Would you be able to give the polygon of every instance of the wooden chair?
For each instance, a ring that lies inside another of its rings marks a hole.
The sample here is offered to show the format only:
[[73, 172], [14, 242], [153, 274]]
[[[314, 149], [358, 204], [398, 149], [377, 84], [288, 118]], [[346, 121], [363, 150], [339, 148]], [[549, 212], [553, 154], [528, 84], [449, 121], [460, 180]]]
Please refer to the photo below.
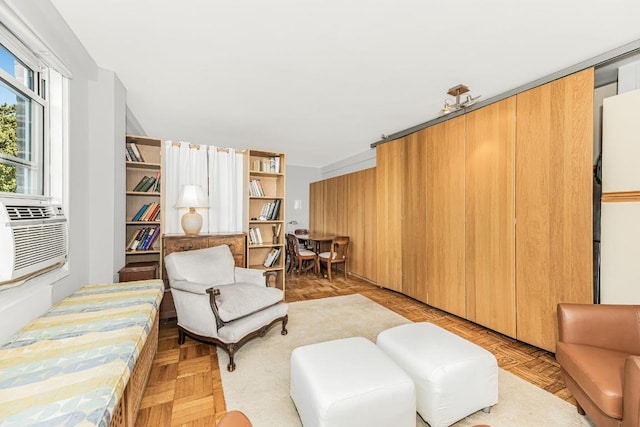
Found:
[[[311, 232], [307, 229], [296, 229], [293, 234], [297, 236], [302, 235], [307, 235], [307, 237], [310, 233]], [[304, 240], [304, 245], [305, 249], [310, 249], [309, 246], [309, 242], [308, 240]]]
[[[347, 278], [348, 262], [348, 248], [350, 240], [348, 236], [337, 236], [332, 240], [329, 252], [323, 252], [318, 255], [316, 262], [316, 270], [319, 274], [321, 271], [321, 263], [325, 263], [327, 268], [327, 276], [330, 282], [332, 279], [332, 266], [342, 263], [343, 265], [345, 279]], [[337, 273], [337, 266], [336, 271]]]
[[295, 235], [291, 234], [287, 234], [287, 244], [291, 249], [292, 257], [292, 263], [297, 271], [298, 275], [303, 272], [316, 268], [317, 262], [316, 263], [317, 256], [315, 252], [305, 249], [300, 249], [299, 246], [298, 239]]

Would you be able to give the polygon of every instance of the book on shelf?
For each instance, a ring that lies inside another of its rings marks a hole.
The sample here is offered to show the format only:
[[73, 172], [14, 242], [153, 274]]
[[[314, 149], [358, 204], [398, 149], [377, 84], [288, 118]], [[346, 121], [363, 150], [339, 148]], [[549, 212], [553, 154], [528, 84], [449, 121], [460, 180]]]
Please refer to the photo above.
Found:
[[133, 191], [141, 191], [140, 189], [143, 187], [150, 178], [151, 177], [145, 176], [143, 176], [133, 189]]
[[138, 183], [133, 189], [134, 192], [159, 192], [159, 177], [145, 176], [140, 179]]
[[264, 197], [265, 195], [263, 187], [261, 185], [260, 180], [251, 180], [250, 183], [249, 192], [250, 190], [250, 196], [257, 197]]
[[155, 239], [156, 234], [160, 233], [159, 232], [158, 227], [152, 227], [149, 231], [144, 239], [143, 243], [140, 245], [140, 249], [143, 250], [148, 250], [150, 246]]
[[147, 177], [149, 178], [139, 191], [144, 192], [149, 192], [152, 187], [156, 181], [156, 178], [154, 177]]
[[253, 160], [251, 164], [251, 171], [260, 172], [265, 172], [280, 173], [280, 157], [278, 156], [273, 157], [258, 159]]
[[281, 250], [280, 246], [277, 248], [272, 248], [267, 255], [263, 264], [263, 266], [268, 268], [273, 267], [276, 263], [279, 257]]
[[273, 207], [270, 214], [268, 218], [270, 220], [277, 220], [279, 216], [279, 213], [281, 202], [280, 198], [273, 201]]
[[129, 149], [127, 146], [125, 150], [125, 155], [126, 161], [132, 162], [133, 161], [130, 154]]
[[132, 217], [132, 221], [139, 221], [148, 208], [150, 204], [148, 203], [146, 203], [141, 206], [136, 214]]
[[140, 162], [144, 162], [144, 160], [140, 153], [140, 152], [136, 144], [134, 143], [129, 143], [129, 147], [130, 147], [134, 155], [133, 157], [135, 160], [133, 161]]
[[255, 231], [256, 236], [257, 240], [257, 244], [263, 244], [263, 240], [261, 234], [260, 228], [258, 227], [256, 227], [254, 231]]
[[160, 183], [160, 172], [159, 170], [156, 174], [155, 180], [153, 184], [150, 189], [151, 192], [158, 192], [160, 191], [159, 187]]

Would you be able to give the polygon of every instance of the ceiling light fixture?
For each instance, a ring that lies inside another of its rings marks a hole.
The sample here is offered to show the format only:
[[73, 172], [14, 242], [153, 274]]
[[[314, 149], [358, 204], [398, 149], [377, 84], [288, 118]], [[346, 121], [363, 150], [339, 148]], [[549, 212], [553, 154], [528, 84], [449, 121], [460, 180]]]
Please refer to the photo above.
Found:
[[480, 95], [473, 97], [471, 95], [467, 95], [465, 100], [461, 102], [460, 98], [462, 94], [469, 92], [469, 88], [464, 85], [460, 84], [453, 87], [448, 90], [447, 94], [455, 97], [455, 103], [453, 100], [448, 98], [444, 100], [444, 106], [440, 111], [440, 115], [445, 115], [459, 110], [463, 108], [469, 107], [474, 104], [482, 96]]

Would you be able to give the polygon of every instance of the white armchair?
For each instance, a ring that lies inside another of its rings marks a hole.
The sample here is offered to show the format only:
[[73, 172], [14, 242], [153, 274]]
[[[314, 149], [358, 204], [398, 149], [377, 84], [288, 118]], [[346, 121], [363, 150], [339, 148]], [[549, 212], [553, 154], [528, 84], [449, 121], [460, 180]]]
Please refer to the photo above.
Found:
[[254, 337], [263, 336], [269, 328], [278, 322], [282, 322], [282, 335], [287, 335], [288, 307], [283, 301], [283, 291], [269, 285], [269, 279], [272, 275], [261, 270], [235, 267], [234, 259], [227, 245], [221, 245], [210, 248], [181, 252], [174, 252], [166, 256], [164, 260], [177, 313], [180, 345], [184, 343], [186, 335], [197, 340], [217, 345], [228, 353], [230, 361], [226, 368], [230, 371], [235, 370], [234, 354], [245, 343]]

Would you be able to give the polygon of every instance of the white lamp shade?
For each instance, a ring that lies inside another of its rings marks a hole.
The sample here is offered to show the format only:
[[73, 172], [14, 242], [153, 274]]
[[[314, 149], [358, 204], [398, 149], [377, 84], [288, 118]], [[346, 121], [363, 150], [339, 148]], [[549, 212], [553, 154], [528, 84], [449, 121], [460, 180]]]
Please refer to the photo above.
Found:
[[204, 208], [209, 206], [207, 198], [201, 186], [199, 185], [182, 185], [179, 197], [174, 207], [181, 208]]

